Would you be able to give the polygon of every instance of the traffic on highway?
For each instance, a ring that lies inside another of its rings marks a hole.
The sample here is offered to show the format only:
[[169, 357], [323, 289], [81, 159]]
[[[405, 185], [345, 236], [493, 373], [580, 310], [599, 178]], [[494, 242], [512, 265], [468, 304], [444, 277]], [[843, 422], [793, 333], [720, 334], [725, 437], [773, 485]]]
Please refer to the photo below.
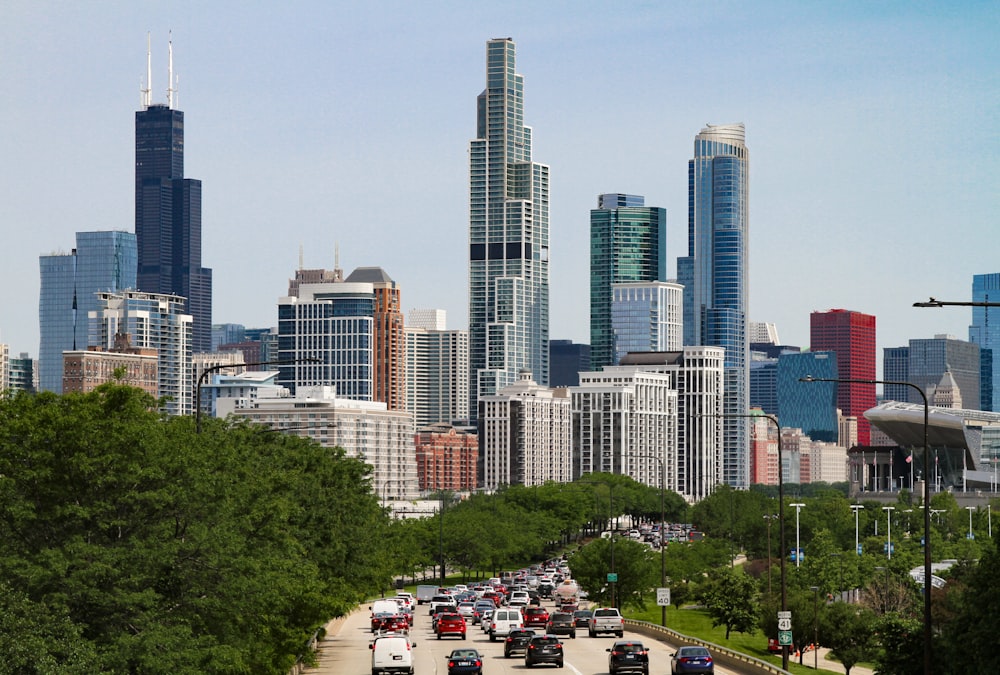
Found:
[[591, 605], [561, 558], [476, 584], [422, 589], [423, 601], [407, 593], [388, 599], [398, 606], [397, 614], [387, 612], [386, 599], [381, 599], [345, 618], [336, 634], [327, 637], [319, 653], [319, 666], [306, 670], [311, 674], [386, 675], [397, 673], [408, 675], [482, 675], [523, 673], [527, 670], [559, 669], [578, 675], [641, 673], [735, 673], [716, 664], [710, 651], [703, 648], [679, 655], [677, 646], [629, 631], [616, 609]]

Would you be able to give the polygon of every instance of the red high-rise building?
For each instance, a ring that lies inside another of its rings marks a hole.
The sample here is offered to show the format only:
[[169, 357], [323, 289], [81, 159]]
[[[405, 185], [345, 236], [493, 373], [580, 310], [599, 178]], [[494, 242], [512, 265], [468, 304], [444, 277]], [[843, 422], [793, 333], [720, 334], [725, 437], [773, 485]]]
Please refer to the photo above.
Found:
[[875, 385], [873, 381], [876, 377], [876, 318], [872, 315], [841, 309], [834, 309], [824, 312], [813, 312], [810, 317], [811, 341], [810, 350], [815, 351], [831, 351], [836, 354], [838, 378], [868, 380], [872, 383], [837, 383], [837, 405], [844, 415], [857, 417], [858, 423], [858, 445], [870, 445], [870, 425], [863, 413], [876, 405]]

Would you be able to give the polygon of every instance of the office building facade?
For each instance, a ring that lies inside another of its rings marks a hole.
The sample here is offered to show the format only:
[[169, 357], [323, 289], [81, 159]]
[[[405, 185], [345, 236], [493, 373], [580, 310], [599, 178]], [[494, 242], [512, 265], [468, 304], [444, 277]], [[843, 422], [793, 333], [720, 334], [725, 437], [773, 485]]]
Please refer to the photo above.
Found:
[[[147, 293], [176, 295], [185, 298], [185, 312], [193, 317], [193, 352], [206, 352], [212, 349], [212, 270], [202, 266], [202, 181], [184, 177], [184, 112], [174, 109], [173, 88], [168, 89], [167, 104], [153, 104], [148, 82], [144, 92], [142, 109], [135, 113], [135, 233], [138, 244], [137, 284], [139, 290]], [[172, 79], [172, 55], [171, 51], [170, 75]]]
[[373, 333], [372, 337], [373, 355], [373, 400], [385, 402], [389, 410], [406, 410], [406, 376], [404, 328], [404, 318], [401, 307], [401, 289], [381, 267], [358, 267], [346, 278], [345, 283], [371, 283], [373, 290]]
[[[969, 328], [969, 340], [981, 348], [981, 358], [984, 364], [981, 375], [983, 386], [980, 403], [983, 410], [994, 411], [1000, 410], [1000, 359], [996, 356], [1000, 351], [1000, 305], [994, 307], [984, 306], [972, 306], [972, 323]], [[1000, 303], [1000, 273], [973, 274], [972, 293], [972, 301], [978, 303]]]
[[550, 340], [550, 386], [555, 387], [564, 387], [575, 386], [579, 384], [579, 373], [589, 371], [591, 354], [590, 346], [586, 344], [575, 343], [571, 340]]
[[681, 349], [683, 337], [682, 312], [682, 287], [676, 283], [657, 281], [617, 283], [612, 285], [611, 322], [613, 338], [613, 363], [617, 364], [623, 356], [630, 352], [653, 352], [676, 351]]
[[88, 346], [88, 314], [101, 308], [98, 292], [117, 292], [136, 288], [137, 240], [133, 233], [118, 231], [76, 232], [76, 247], [68, 254], [56, 254], [40, 257], [39, 327], [40, 331], [39, 360], [39, 382], [41, 390], [61, 393], [63, 380], [63, 351], [85, 350]]
[[457, 429], [446, 423], [439, 423], [417, 428], [415, 443], [418, 479], [421, 492], [446, 490], [453, 492], [470, 492], [476, 489], [479, 445], [477, 435]]
[[509, 39], [494, 39], [487, 42], [487, 69], [486, 88], [477, 98], [477, 136], [470, 143], [469, 314], [470, 365], [470, 414], [476, 415], [478, 398], [498, 393], [504, 387], [517, 382], [520, 370], [529, 369], [540, 384], [549, 384], [549, 167], [532, 161], [532, 129], [524, 124], [523, 103], [524, 79], [515, 69], [515, 43]]
[[569, 482], [573, 480], [571, 453], [571, 425], [570, 402], [565, 389], [553, 390], [538, 384], [532, 378], [530, 371], [523, 370], [517, 382], [504, 388], [494, 395], [480, 397], [478, 420], [479, 453], [478, 484], [490, 492], [506, 485], [534, 486], [549, 482]]
[[294, 394], [299, 387], [334, 386], [337, 397], [370, 402], [374, 399], [374, 331], [375, 295], [372, 283], [339, 283], [301, 284], [298, 297], [287, 296], [278, 300], [278, 360], [284, 362], [276, 366], [280, 374], [276, 382]]
[[725, 351], [725, 432], [725, 447], [722, 478], [724, 483], [737, 488], [746, 488], [749, 483], [749, 444], [747, 420], [737, 416], [749, 414], [748, 270], [748, 180], [749, 162], [743, 123], [731, 125], [708, 125], [695, 138], [694, 157], [688, 165], [688, 255], [678, 259], [678, 280], [684, 287], [684, 344], [689, 346], [704, 345], [723, 347]]
[[[981, 386], [980, 379], [980, 346], [973, 342], [961, 340], [952, 336], [941, 334], [929, 339], [910, 339], [908, 347], [908, 371], [906, 380], [921, 388], [930, 400], [939, 387], [943, 377], [947, 374], [951, 375], [964, 409], [981, 410], [980, 401]], [[906, 387], [906, 398], [900, 399], [904, 402], [923, 403], [923, 398], [911, 387]]]
[[834, 443], [838, 438], [838, 419], [835, 384], [829, 382], [807, 383], [799, 380], [808, 376], [824, 379], [837, 378], [837, 360], [834, 352], [813, 351], [779, 355], [776, 370], [776, 386], [778, 405], [777, 416], [783, 428], [800, 428], [804, 434], [813, 440]]
[[131, 348], [139, 350], [154, 350], [157, 356], [158, 395], [164, 399], [163, 411], [171, 415], [188, 415], [194, 412], [193, 402], [195, 382], [192, 365], [192, 350], [193, 318], [185, 312], [185, 297], [128, 290], [120, 292], [98, 292], [100, 308], [89, 313], [89, 345], [111, 351], [126, 338]]
[[591, 356], [590, 370], [599, 370], [605, 366], [617, 364], [617, 355], [628, 351], [617, 346], [613, 323], [613, 288], [616, 283], [667, 281], [666, 209], [644, 206], [644, 196], [611, 193], [598, 196], [598, 208], [590, 211], [590, 334]]
[[[435, 319], [422, 325], [413, 325], [409, 321], [404, 331], [406, 350], [406, 409], [413, 413], [415, 423], [418, 429], [437, 423], [450, 423], [469, 419], [469, 347], [468, 332], [464, 330], [446, 330], [443, 309], [439, 321]], [[429, 329], [423, 326], [437, 326]]]
[[[831, 351], [837, 356], [837, 379], [863, 380], [863, 382], [837, 383], [837, 406], [844, 415], [858, 417], [858, 443], [867, 446], [870, 440], [870, 425], [863, 412], [876, 406], [875, 384], [876, 374], [876, 320], [874, 316], [855, 311], [840, 309], [833, 309], [825, 312], [812, 312], [810, 316], [810, 331], [811, 351]], [[821, 382], [810, 386], [820, 386]]]

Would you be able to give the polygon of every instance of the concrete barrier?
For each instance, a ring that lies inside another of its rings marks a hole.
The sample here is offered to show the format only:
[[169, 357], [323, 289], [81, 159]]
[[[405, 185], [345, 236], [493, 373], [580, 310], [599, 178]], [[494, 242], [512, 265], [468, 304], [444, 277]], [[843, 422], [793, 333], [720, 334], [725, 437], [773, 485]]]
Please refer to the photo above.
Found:
[[737, 669], [742, 673], [764, 673], [774, 675], [791, 675], [788, 671], [767, 662], [700, 639], [684, 635], [670, 629], [648, 622], [625, 619], [624, 622], [630, 629], [653, 639], [661, 640], [682, 646], [703, 646], [710, 649], [715, 660], [725, 666]]

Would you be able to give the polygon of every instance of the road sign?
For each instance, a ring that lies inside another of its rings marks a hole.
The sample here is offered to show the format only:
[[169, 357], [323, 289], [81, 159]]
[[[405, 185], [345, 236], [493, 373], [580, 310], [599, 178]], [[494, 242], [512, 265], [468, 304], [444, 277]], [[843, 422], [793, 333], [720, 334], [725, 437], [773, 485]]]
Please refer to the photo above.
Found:
[[785, 619], [791, 620], [792, 615], [791, 611], [786, 610], [777, 612], [777, 616], [778, 620]]
[[790, 631], [792, 626], [791, 625], [791, 619], [778, 619], [778, 631]]
[[669, 606], [671, 603], [671, 595], [670, 588], [657, 588], [656, 604], [659, 606]]
[[792, 630], [779, 630], [778, 637], [778, 641], [780, 646], [791, 646], [793, 643], [792, 634]]
[[618, 577], [617, 573], [608, 573], [607, 576], [607, 582], [611, 583], [615, 583], [618, 581]]

